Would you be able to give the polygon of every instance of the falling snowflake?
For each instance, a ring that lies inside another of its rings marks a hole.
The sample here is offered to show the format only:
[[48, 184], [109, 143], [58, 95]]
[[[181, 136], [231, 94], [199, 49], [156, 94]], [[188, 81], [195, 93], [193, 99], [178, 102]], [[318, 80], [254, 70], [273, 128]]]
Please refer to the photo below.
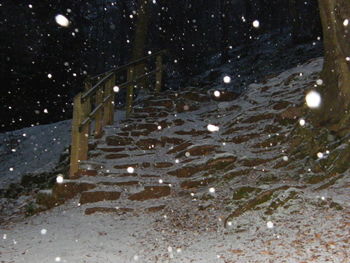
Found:
[[219, 131], [219, 127], [211, 124], [208, 124], [207, 127], [208, 131], [213, 132], [215, 132]]
[[209, 192], [211, 193], [215, 193], [215, 188], [211, 187], [210, 189], [209, 187]]
[[134, 173], [134, 168], [132, 167], [128, 167], [127, 170], [128, 173]]
[[345, 19], [343, 23], [343, 24], [346, 28], [349, 24], [349, 19]]
[[260, 26], [260, 22], [258, 20], [254, 20], [252, 24], [254, 28], [259, 28]]
[[228, 84], [229, 83], [231, 82], [231, 77], [229, 76], [225, 76], [223, 79], [224, 83]]
[[41, 229], [40, 233], [42, 234], [40, 235], [46, 235], [47, 234], [47, 230], [45, 229]]
[[289, 157], [288, 159], [288, 156], [283, 156], [283, 160], [286, 161], [288, 161]]
[[316, 84], [320, 86], [323, 85], [323, 80], [321, 79], [317, 79], [316, 82]]
[[307, 123], [306, 122], [304, 119], [300, 119], [299, 122], [300, 125], [303, 126]]
[[220, 91], [216, 90], [215, 92], [214, 90], [214, 96], [216, 97], [220, 97]]
[[64, 15], [59, 14], [55, 16], [55, 19], [56, 23], [63, 27], [68, 27], [70, 22], [69, 21]]
[[321, 102], [321, 97], [319, 93], [313, 90], [306, 95], [305, 99], [308, 107], [311, 108], [318, 108], [320, 106]]
[[321, 159], [325, 156], [324, 155], [322, 152], [318, 152], [317, 155], [318, 158]]
[[273, 222], [269, 221], [267, 223], [267, 228], [272, 229], [274, 226]]
[[63, 174], [62, 176], [61, 174], [56, 177], [56, 182], [60, 184], [63, 183], [64, 179]]

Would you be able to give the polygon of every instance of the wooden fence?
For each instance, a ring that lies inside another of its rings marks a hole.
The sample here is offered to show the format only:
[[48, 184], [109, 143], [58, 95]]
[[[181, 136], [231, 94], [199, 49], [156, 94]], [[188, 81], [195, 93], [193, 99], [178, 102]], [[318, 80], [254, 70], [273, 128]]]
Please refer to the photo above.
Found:
[[[104, 126], [108, 125], [112, 125], [114, 121], [115, 87], [118, 87], [119, 90], [127, 88], [126, 97], [126, 114], [128, 118], [132, 112], [134, 87], [151, 76], [155, 75], [155, 91], [158, 92], [161, 90], [163, 69], [163, 56], [165, 52], [164, 50], [131, 62], [125, 65], [88, 79], [85, 84], [85, 91], [76, 95], [74, 99], [72, 127], [72, 135], [70, 159], [70, 167], [69, 178], [75, 177], [79, 169], [79, 163], [88, 159], [88, 141], [90, 136], [97, 138], [102, 136]], [[116, 85], [118, 74], [123, 74], [123, 70], [127, 76], [127, 81]], [[155, 69], [144, 73], [146, 66], [152, 59], [155, 60]]]

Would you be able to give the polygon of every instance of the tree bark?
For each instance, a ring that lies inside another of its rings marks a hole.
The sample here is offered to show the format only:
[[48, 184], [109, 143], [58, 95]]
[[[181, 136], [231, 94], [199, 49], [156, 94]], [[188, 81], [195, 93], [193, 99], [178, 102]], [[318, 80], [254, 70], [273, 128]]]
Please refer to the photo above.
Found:
[[331, 127], [335, 132], [348, 127], [343, 126], [349, 126], [348, 118], [349, 114], [350, 98], [350, 62], [346, 59], [350, 57], [350, 23], [346, 26], [345, 20], [350, 18], [350, 0], [319, 0], [319, 5], [323, 31], [324, 41], [324, 62], [323, 69], [321, 76], [324, 85], [320, 87], [320, 92], [322, 96], [322, 104], [319, 110], [317, 110], [313, 120], [317, 125]]
[[140, 0], [139, 3], [139, 7], [137, 21], [136, 23], [135, 36], [132, 54], [132, 60], [134, 60], [143, 57], [145, 52], [145, 47], [148, 30], [149, 18], [149, 8], [150, 8], [149, 4], [149, 0]]

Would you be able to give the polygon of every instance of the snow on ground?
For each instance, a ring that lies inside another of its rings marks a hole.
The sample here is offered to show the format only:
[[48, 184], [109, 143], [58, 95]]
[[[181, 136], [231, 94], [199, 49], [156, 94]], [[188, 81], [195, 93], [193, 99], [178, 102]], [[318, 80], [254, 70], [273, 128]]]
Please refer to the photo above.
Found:
[[[71, 134], [71, 120], [67, 120], [51, 124], [36, 126], [8, 132], [0, 134], [0, 189], [5, 189], [12, 183], [20, 183], [22, 176], [29, 173], [36, 174], [44, 172], [50, 172], [55, 168], [59, 161], [59, 157], [70, 144]], [[122, 110], [116, 110], [115, 119], [116, 125], [121, 120], [125, 119], [125, 112]]]
[[5, 188], [10, 184], [20, 182], [22, 174], [33, 173], [49, 172], [58, 164], [59, 158], [64, 149], [69, 146], [70, 142], [71, 121], [67, 120], [51, 124], [32, 127], [0, 134], [0, 189]]
[[[280, 207], [271, 215], [264, 214], [262, 209], [249, 211], [238, 217], [231, 219], [225, 229], [223, 222], [225, 218], [231, 211], [222, 209], [223, 197], [232, 192], [232, 187], [244, 185], [257, 186], [251, 181], [242, 178], [229, 187], [224, 183], [216, 185], [214, 191], [204, 188], [192, 196], [188, 195], [165, 199], [167, 206], [165, 210], [150, 214], [137, 210], [128, 214], [121, 213], [84, 215], [84, 207], [80, 206], [78, 197], [51, 210], [28, 218], [18, 223], [9, 222], [0, 227], [0, 256], [3, 263], [26, 262], [30, 263], [51, 262], [93, 263], [98, 262], [128, 263], [132, 262], [177, 263], [189, 263], [278, 262], [350, 262], [350, 199], [347, 191], [350, 185], [348, 172], [336, 184], [324, 190], [315, 192], [310, 188], [290, 187], [283, 195], [295, 192], [297, 197], [288, 202], [288, 208]], [[263, 84], [252, 84], [245, 95], [232, 102], [242, 107], [240, 111], [206, 121], [226, 123], [230, 119], [239, 119], [244, 113], [247, 118], [266, 111], [266, 107], [273, 99], [271, 95], [286, 92], [283, 84], [291, 75], [303, 72], [304, 76], [291, 86], [303, 85], [307, 78], [321, 69], [323, 59], [316, 59], [304, 65], [287, 71]], [[251, 157], [246, 144], [222, 145], [224, 151], [233, 153], [242, 159]], [[187, 130], [194, 128], [206, 129], [205, 121], [199, 122], [194, 115], [183, 113], [176, 117], [191, 120], [180, 129]], [[209, 139], [193, 143], [201, 145], [209, 143], [218, 145], [221, 133]], [[342, 206], [344, 210], [339, 210], [329, 207], [334, 200]], [[264, 86], [270, 86], [269, 93], [262, 94], [258, 89]], [[291, 101], [300, 101], [301, 97], [290, 92]], [[198, 116], [213, 109], [210, 107], [197, 111]], [[258, 186], [263, 190], [273, 186], [266, 183]], [[204, 194], [211, 195], [207, 200], [196, 198]], [[161, 161], [164, 156], [159, 153], [154, 161]], [[223, 111], [232, 105], [220, 104]], [[238, 137], [247, 131], [237, 131]], [[264, 153], [259, 153], [260, 157], [266, 157]], [[258, 174], [262, 171], [257, 170], [252, 175]], [[250, 103], [252, 98], [258, 103]], [[227, 154], [219, 154], [215, 156], [227, 156]], [[253, 127], [258, 131], [262, 127]], [[162, 135], [167, 135], [166, 128]], [[284, 154], [277, 152], [282, 158]], [[198, 164], [204, 160], [199, 158]]]

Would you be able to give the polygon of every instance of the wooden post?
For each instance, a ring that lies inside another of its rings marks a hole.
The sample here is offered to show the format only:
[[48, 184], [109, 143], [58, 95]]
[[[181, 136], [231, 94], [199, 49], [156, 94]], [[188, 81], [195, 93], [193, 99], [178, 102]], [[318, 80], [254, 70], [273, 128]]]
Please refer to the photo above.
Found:
[[[81, 160], [87, 160], [88, 154], [88, 140], [90, 128], [89, 122], [81, 129], [80, 125], [84, 120], [90, 113], [91, 109], [91, 102], [90, 98], [85, 99], [85, 101], [82, 101], [82, 93], [78, 93], [74, 98], [73, 107], [72, 129], [71, 134], [72, 134], [70, 164], [70, 168], [69, 177], [71, 178], [75, 177], [79, 169], [79, 164]], [[91, 83], [87, 82], [86, 81], [84, 90], [87, 91], [91, 88]]]
[[155, 90], [157, 93], [160, 92], [162, 85], [163, 66], [162, 63], [162, 54], [161, 54], [156, 57], [156, 68], [158, 71], [156, 73], [156, 79]]
[[[83, 104], [81, 98], [83, 94], [79, 93], [74, 99], [73, 111], [72, 130], [71, 154], [70, 159], [70, 170], [69, 177], [71, 178], [75, 177], [76, 172], [78, 172], [79, 168], [79, 164], [80, 160], [87, 159], [87, 144], [86, 127], [84, 131], [80, 131], [80, 126], [85, 117], [85, 113], [84, 104], [87, 105], [85, 101]], [[85, 125], [87, 128], [89, 126]]]
[[[100, 138], [102, 136], [103, 122], [103, 115], [105, 114], [104, 109], [104, 107], [101, 107], [96, 114], [95, 121], [95, 130], [94, 135], [96, 138]], [[102, 103], [103, 103], [103, 101], [104, 95], [103, 90], [98, 90], [96, 96], [96, 103], [95, 107], [96, 107]]]
[[128, 86], [127, 90], [126, 107], [126, 116], [127, 118], [131, 116], [132, 110], [133, 99], [133, 95], [134, 81], [133, 83], [134, 77], [134, 72], [135, 68], [136, 67], [132, 66], [128, 69], [127, 76], [127, 82], [132, 81], [132, 83]]
[[115, 93], [113, 89], [116, 83], [116, 76], [114, 73], [110, 81], [110, 86], [109, 90], [111, 95], [111, 98], [108, 103], [109, 103], [110, 108], [109, 111], [110, 114], [109, 115], [110, 123], [108, 124], [112, 125], [114, 123], [114, 119], [115, 101]]

